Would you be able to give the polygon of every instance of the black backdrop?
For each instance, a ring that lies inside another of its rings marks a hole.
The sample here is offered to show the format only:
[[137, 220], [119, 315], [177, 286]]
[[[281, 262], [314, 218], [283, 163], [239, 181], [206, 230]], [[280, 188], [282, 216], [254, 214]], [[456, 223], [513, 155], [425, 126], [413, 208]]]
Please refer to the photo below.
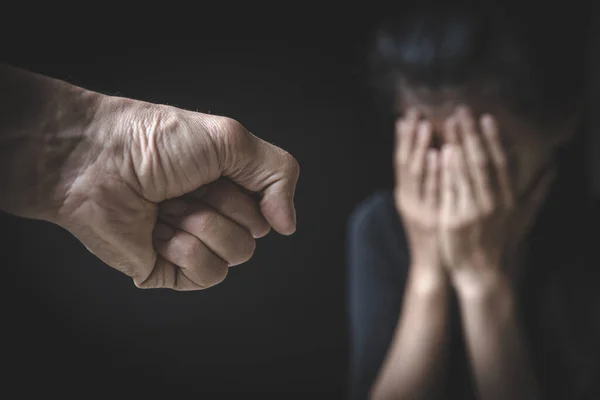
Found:
[[3, 325], [6, 337], [4, 363], [9, 366], [7, 380], [25, 390], [78, 393], [95, 392], [141, 395], [210, 394], [209, 399], [241, 392], [292, 394], [309, 393], [342, 399], [346, 390], [347, 348], [345, 297], [345, 230], [347, 217], [356, 204], [375, 189], [391, 183], [391, 138], [373, 111], [361, 67], [364, 39], [370, 27], [367, 23], [343, 35], [299, 40], [292, 37], [275, 40], [185, 41], [110, 41], [91, 43], [82, 49], [74, 42], [52, 43], [36, 42], [13, 48], [9, 62], [104, 93], [114, 94], [234, 117], [257, 135], [293, 153], [302, 167], [297, 192], [298, 231], [289, 238], [272, 233], [260, 241], [253, 260], [232, 270], [223, 284], [203, 292], [143, 291], [135, 288], [129, 279], [98, 261], [67, 232], [46, 223], [2, 216], [2, 228], [7, 244], [6, 282]]
[[348, 348], [345, 301], [345, 231], [347, 218], [354, 206], [372, 191], [391, 185], [391, 136], [372, 108], [361, 67], [365, 41], [376, 17], [364, 19], [362, 24], [349, 23], [314, 39], [281, 34], [277, 40], [113, 40], [89, 42], [83, 48], [75, 39], [58, 44], [42, 40], [9, 46], [8, 62], [98, 91], [233, 117], [259, 136], [293, 153], [302, 167], [297, 193], [298, 233], [288, 238], [273, 233], [260, 241], [253, 260], [232, 270], [225, 283], [203, 292], [181, 293], [160, 290], [144, 291], [136, 289], [128, 278], [102, 264], [68, 233], [50, 224], [0, 216], [5, 252], [2, 316], [4, 383], [21, 391], [72, 394], [85, 399], [91, 394], [174, 397], [207, 394], [204, 398], [238, 398], [240, 393], [276, 394], [287, 399], [300, 392], [304, 398], [343, 398], [345, 394]]

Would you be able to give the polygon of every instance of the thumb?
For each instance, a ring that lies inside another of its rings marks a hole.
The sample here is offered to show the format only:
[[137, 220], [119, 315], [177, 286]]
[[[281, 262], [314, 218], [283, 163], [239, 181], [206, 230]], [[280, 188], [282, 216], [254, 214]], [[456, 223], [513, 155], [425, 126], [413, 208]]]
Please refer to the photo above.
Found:
[[295, 158], [285, 151], [255, 136], [249, 132], [239, 123], [229, 118], [223, 118], [218, 130], [211, 135], [214, 143], [221, 175], [227, 177], [249, 191], [256, 192], [261, 196], [260, 207], [263, 214], [271, 226], [280, 234], [289, 235], [296, 231], [296, 213], [294, 203], [294, 198], [296, 186], [299, 176], [299, 166]]

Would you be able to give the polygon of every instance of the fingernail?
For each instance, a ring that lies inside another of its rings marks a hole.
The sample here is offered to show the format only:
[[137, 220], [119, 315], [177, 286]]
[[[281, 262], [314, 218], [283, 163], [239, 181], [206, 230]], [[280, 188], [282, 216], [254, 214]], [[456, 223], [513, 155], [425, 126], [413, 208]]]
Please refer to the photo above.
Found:
[[428, 121], [422, 121], [420, 124], [419, 129], [420, 127], [419, 131], [420, 135], [424, 135], [428, 134], [429, 125]]
[[442, 158], [445, 163], [449, 162], [452, 156], [452, 150], [451, 146], [447, 145], [443, 147], [442, 152]]
[[493, 121], [491, 115], [487, 114], [485, 114], [481, 116], [481, 124], [484, 129], [491, 129], [493, 126]]
[[438, 154], [436, 150], [431, 149], [431, 150], [428, 151], [427, 155], [429, 163], [433, 165], [436, 164], [438, 156]]
[[161, 204], [160, 208], [160, 212], [166, 215], [175, 217], [183, 215], [186, 210], [187, 206], [186, 202], [180, 199], [172, 199], [174, 200], [169, 200]]
[[468, 117], [470, 113], [468, 107], [465, 105], [460, 105], [458, 108], [458, 112], [460, 116], [467, 117]]
[[153, 234], [156, 239], [165, 241], [170, 239], [174, 236], [175, 232], [175, 230], [169, 226], [163, 223], [159, 222], [157, 222]]

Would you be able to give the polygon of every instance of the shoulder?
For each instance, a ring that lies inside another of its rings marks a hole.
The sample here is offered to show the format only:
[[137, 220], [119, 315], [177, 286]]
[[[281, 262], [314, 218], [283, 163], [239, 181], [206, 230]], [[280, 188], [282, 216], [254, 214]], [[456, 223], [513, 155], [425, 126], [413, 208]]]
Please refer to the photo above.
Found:
[[396, 259], [399, 256], [404, 256], [407, 252], [407, 246], [401, 219], [396, 209], [392, 190], [380, 190], [359, 203], [351, 213], [348, 224], [348, 238], [352, 252], [355, 247], [365, 248], [364, 247], [375, 249], [384, 254], [390, 255]]
[[388, 218], [395, 210], [393, 194], [391, 190], [380, 190], [371, 195], [356, 205], [351, 215], [350, 221], [352, 225], [358, 225], [362, 227], [366, 226], [371, 226], [375, 223], [379, 222]]
[[360, 236], [388, 234], [401, 228], [401, 223], [395, 205], [393, 194], [392, 190], [381, 190], [366, 198], [355, 207], [349, 218], [349, 232]]

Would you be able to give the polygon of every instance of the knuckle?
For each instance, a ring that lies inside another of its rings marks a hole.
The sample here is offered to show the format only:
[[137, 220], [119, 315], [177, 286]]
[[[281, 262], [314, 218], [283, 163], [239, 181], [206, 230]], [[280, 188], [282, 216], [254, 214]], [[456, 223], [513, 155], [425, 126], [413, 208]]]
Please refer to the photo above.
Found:
[[190, 237], [182, 240], [179, 247], [179, 251], [182, 257], [188, 259], [197, 257], [202, 248], [202, 244], [199, 240]]
[[300, 173], [300, 166], [297, 160], [289, 153], [282, 150], [283, 152], [282, 159], [284, 167], [284, 168], [288, 173], [288, 174], [294, 178], [298, 178]]
[[138, 107], [134, 108], [133, 115], [124, 117], [119, 123], [124, 124], [125, 138], [129, 144], [127, 151], [131, 152], [131, 156], [140, 160], [134, 164], [135, 170], [138, 176], [143, 177], [152, 173], [152, 168], [155, 164], [168, 161], [161, 158], [161, 154], [168, 154], [168, 151], [173, 148], [172, 137], [171, 132], [176, 132], [181, 129], [182, 120], [179, 116], [180, 112], [174, 107], [159, 105], [152, 105], [150, 106]]
[[203, 232], [210, 231], [214, 228], [217, 223], [217, 214], [206, 209], [199, 209], [195, 216], [194, 224], [199, 231]]
[[139, 114], [140, 117], [137, 121], [137, 127], [141, 128], [146, 132], [163, 132], [171, 129], [168, 128], [177, 128], [180, 123], [180, 119], [178, 116], [177, 110], [173, 107], [161, 105], [154, 105]]
[[225, 134], [234, 136], [238, 135], [242, 135], [247, 133], [245, 128], [241, 123], [234, 119], [229, 117], [220, 117], [218, 123], [220, 131]]
[[140, 112], [133, 122], [132, 127], [136, 134], [133, 137], [140, 135], [145, 139], [141, 142], [146, 145], [146, 151], [152, 152], [156, 149], [166, 147], [168, 148], [170, 133], [175, 132], [181, 129], [182, 119], [177, 109], [173, 107], [167, 106], [153, 105], [150, 108]]
[[244, 146], [248, 138], [248, 132], [243, 125], [236, 120], [228, 117], [220, 117], [217, 122], [217, 131], [226, 148], [233, 149], [238, 149]]

